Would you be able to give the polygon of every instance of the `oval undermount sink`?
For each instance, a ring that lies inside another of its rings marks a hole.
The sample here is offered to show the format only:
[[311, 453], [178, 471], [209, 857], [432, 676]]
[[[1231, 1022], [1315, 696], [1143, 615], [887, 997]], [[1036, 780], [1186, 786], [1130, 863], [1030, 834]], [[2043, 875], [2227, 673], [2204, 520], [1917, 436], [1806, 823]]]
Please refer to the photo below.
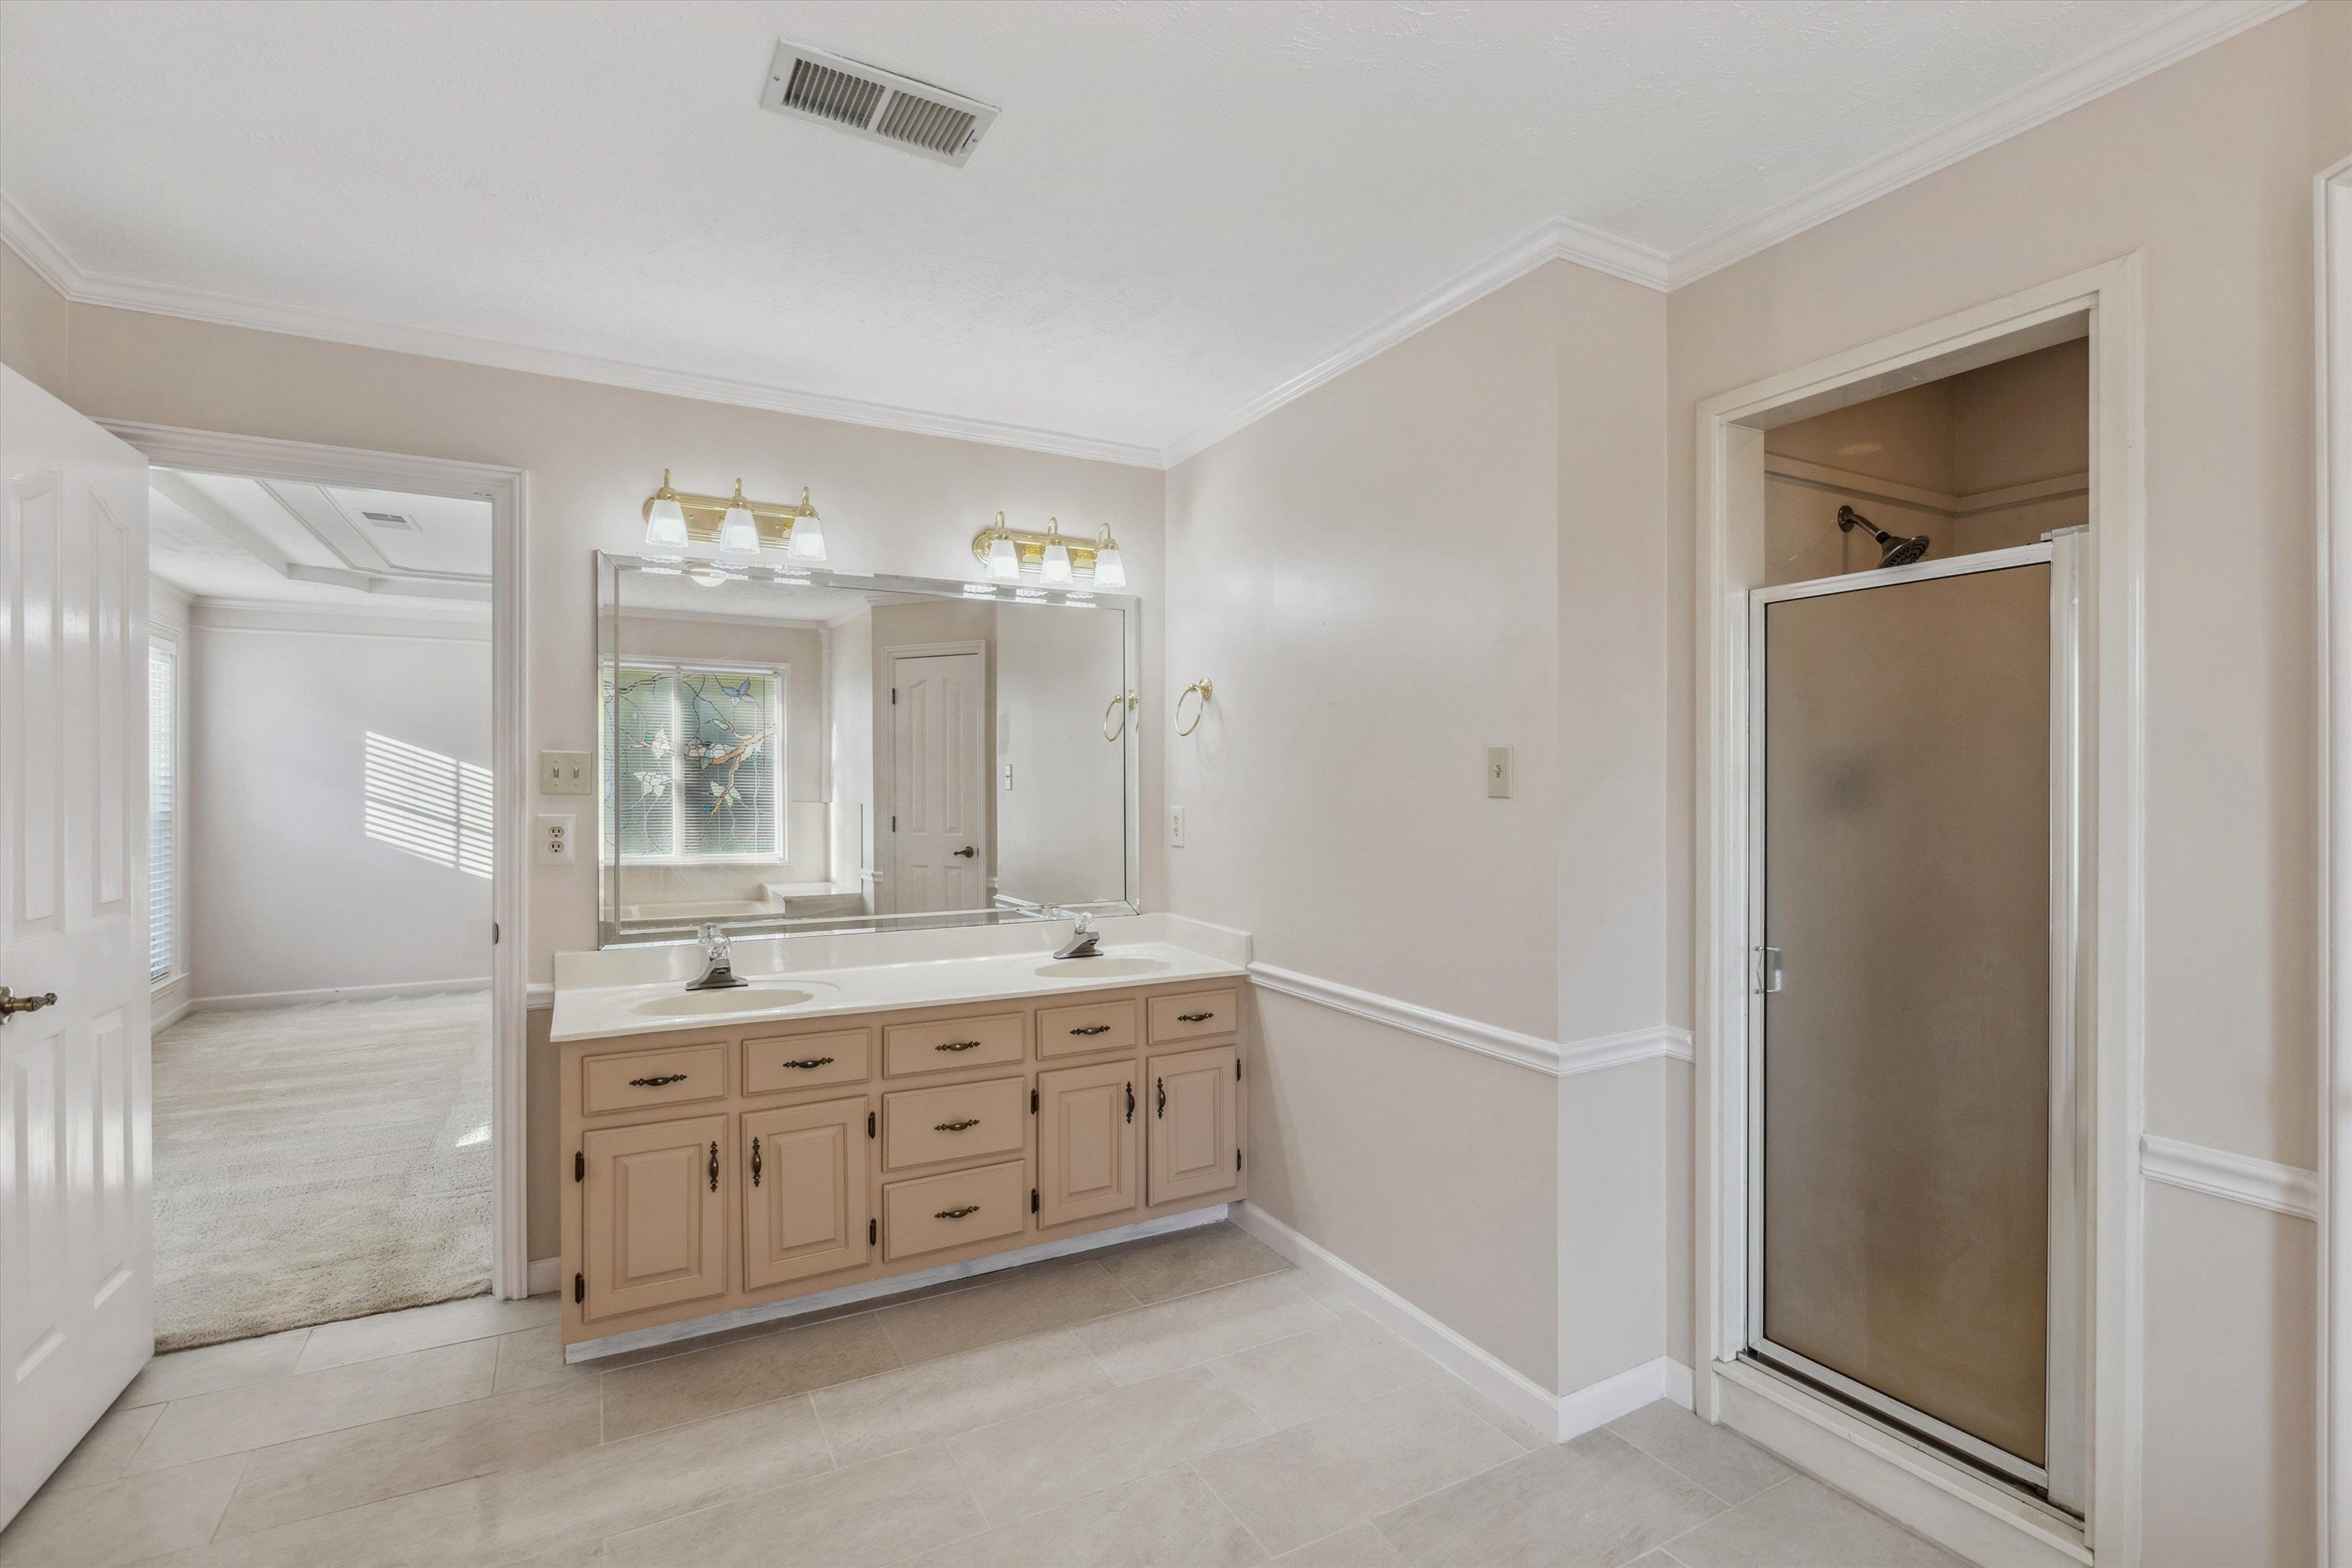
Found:
[[707, 991], [673, 993], [635, 1003], [631, 1011], [648, 1016], [695, 1016], [752, 1012], [802, 1005], [814, 999], [814, 993], [803, 989], [755, 985]]
[[1101, 977], [1105, 979], [1142, 975], [1163, 972], [1171, 966], [1167, 961], [1146, 957], [1098, 956], [1050, 961], [1035, 967], [1033, 973], [1044, 978]]

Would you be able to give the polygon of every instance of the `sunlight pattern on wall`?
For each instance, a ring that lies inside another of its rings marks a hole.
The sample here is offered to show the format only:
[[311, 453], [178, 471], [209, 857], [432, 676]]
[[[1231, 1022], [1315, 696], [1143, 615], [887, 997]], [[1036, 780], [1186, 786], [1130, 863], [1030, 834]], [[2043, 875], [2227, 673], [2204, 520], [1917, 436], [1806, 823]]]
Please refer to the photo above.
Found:
[[364, 827], [367, 837], [433, 863], [487, 879], [492, 875], [493, 775], [486, 768], [371, 731], [364, 737]]

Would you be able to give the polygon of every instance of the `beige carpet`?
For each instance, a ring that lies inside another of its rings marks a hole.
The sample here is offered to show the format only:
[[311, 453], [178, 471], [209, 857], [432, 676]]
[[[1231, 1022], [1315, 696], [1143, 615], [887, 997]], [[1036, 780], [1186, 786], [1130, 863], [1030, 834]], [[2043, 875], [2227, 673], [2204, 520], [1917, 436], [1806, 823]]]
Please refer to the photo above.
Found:
[[477, 1294], [488, 1289], [492, 1176], [489, 1139], [489, 1002], [487, 991], [194, 1014], [155, 1037], [153, 1070], [157, 1349], [178, 1349]]

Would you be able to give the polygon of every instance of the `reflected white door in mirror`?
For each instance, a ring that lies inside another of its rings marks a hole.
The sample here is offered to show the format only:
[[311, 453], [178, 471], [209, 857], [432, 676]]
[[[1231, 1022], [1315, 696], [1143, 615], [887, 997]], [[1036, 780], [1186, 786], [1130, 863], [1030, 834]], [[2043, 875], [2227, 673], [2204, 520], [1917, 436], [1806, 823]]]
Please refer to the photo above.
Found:
[[[868, 575], [686, 553], [598, 556], [598, 834], [602, 943], [686, 941], [705, 922], [731, 931], [832, 931], [1040, 921], [1055, 908], [1133, 914], [1139, 876], [1140, 737], [1134, 724], [1106, 722], [1140, 682], [1137, 605], [1124, 595]], [[674, 497], [687, 517], [707, 498]]]

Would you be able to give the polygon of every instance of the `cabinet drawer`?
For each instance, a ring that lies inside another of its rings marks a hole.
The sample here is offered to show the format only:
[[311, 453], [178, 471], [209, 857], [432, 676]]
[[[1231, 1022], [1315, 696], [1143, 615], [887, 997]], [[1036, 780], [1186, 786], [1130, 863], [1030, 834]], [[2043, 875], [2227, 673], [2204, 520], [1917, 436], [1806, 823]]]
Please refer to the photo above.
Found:
[[891, 1169], [1023, 1150], [1025, 1145], [1026, 1086], [1024, 1079], [1014, 1078], [886, 1094], [884, 1098], [884, 1165]]
[[714, 1043], [587, 1057], [582, 1062], [581, 1107], [584, 1116], [721, 1098], [728, 1093], [728, 1044]]
[[1041, 1010], [1038, 1015], [1038, 1055], [1043, 1058], [1133, 1047], [1139, 1041], [1139, 1004], [1132, 998]]
[[895, 1077], [965, 1068], [1020, 1063], [1024, 1058], [1024, 1015], [1019, 1013], [888, 1026], [884, 1032], [885, 1075]]
[[1154, 1044], [1234, 1034], [1238, 1028], [1237, 992], [1231, 988], [1150, 997], [1148, 1004], [1149, 1039]]
[[973, 1244], [1019, 1233], [1026, 1223], [1027, 1184], [1025, 1162], [1014, 1162], [885, 1185], [883, 1207], [885, 1260], [895, 1260], [931, 1251]]
[[864, 1028], [827, 1033], [749, 1039], [744, 1042], [744, 1094], [760, 1095], [824, 1086], [865, 1081], [870, 1073], [871, 1030]]

